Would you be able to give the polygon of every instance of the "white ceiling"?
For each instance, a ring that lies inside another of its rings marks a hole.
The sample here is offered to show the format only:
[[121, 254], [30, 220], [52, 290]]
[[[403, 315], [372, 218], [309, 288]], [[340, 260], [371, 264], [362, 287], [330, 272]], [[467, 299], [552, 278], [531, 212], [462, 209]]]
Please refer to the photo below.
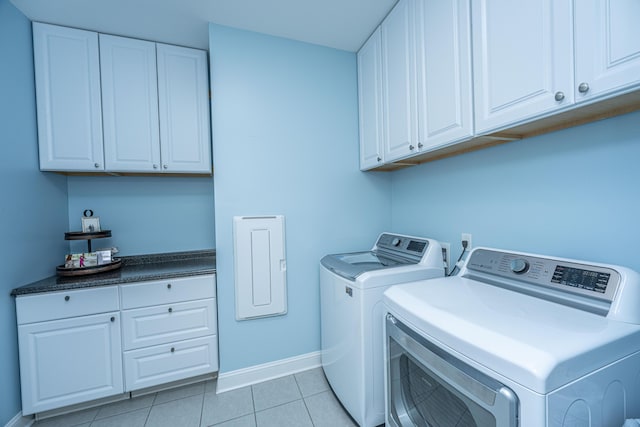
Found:
[[95, 31], [204, 49], [208, 48], [208, 22], [244, 29], [349, 51], [357, 51], [398, 0], [146, 0], [10, 0], [31, 20], [91, 30]]

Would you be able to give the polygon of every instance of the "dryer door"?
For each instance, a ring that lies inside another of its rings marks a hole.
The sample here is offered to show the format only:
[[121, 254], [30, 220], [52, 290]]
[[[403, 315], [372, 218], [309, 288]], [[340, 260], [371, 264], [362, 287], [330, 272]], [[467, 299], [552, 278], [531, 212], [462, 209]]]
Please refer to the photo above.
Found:
[[421, 426], [514, 427], [518, 425], [518, 398], [511, 389], [471, 367], [423, 338], [389, 314], [386, 319], [387, 341], [387, 403], [388, 407], [387, 424], [396, 427]]

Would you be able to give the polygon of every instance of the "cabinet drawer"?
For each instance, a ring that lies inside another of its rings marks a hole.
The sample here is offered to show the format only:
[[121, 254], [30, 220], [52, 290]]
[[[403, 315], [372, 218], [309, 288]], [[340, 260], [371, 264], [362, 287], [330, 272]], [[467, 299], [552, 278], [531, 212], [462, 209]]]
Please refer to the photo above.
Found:
[[168, 305], [157, 306], [123, 311], [123, 344], [125, 350], [129, 350], [215, 334], [217, 333], [216, 322], [215, 299], [206, 299]]
[[210, 336], [124, 352], [125, 387], [125, 391], [131, 391], [195, 376], [218, 371], [217, 335]]
[[47, 293], [33, 295], [19, 296], [16, 299], [17, 324], [22, 324], [102, 313], [119, 310], [118, 295], [118, 286], [109, 286]]
[[144, 282], [133, 284], [121, 285], [122, 301], [122, 309], [128, 309], [180, 302], [208, 298], [215, 298], [215, 275], [204, 275], [184, 278], [179, 278], [155, 281]]

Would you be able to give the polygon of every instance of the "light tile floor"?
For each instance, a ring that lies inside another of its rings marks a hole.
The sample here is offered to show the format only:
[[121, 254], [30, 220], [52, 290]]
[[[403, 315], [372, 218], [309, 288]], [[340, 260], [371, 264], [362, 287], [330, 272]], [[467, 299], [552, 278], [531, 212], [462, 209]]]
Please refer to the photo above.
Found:
[[342, 407], [331, 390], [320, 367], [292, 375], [219, 394], [215, 393], [215, 380], [191, 385], [147, 395], [36, 422], [34, 427], [234, 427], [357, 427]]

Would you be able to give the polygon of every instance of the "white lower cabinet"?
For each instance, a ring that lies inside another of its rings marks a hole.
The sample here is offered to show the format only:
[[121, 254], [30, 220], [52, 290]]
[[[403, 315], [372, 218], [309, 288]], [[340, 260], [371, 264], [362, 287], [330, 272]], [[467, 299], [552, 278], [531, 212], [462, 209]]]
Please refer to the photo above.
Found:
[[122, 285], [122, 317], [124, 374], [126, 391], [132, 391], [218, 371], [217, 320], [215, 297], [215, 275], [184, 278]]
[[[23, 415], [27, 415], [123, 393], [122, 357], [120, 327], [120, 314], [118, 310], [117, 287], [96, 289], [95, 298], [102, 298], [101, 305], [114, 311], [90, 315], [78, 315], [81, 311], [82, 301], [92, 296], [90, 290], [84, 290], [19, 297], [16, 301], [18, 317], [29, 321], [31, 313], [38, 313], [38, 322], [18, 324], [18, 329]], [[47, 317], [46, 304], [55, 307]], [[67, 314], [58, 309], [65, 304], [68, 309]]]
[[215, 292], [215, 274], [190, 277], [20, 296], [16, 297], [23, 415], [38, 413], [215, 372], [218, 368], [217, 323]]

